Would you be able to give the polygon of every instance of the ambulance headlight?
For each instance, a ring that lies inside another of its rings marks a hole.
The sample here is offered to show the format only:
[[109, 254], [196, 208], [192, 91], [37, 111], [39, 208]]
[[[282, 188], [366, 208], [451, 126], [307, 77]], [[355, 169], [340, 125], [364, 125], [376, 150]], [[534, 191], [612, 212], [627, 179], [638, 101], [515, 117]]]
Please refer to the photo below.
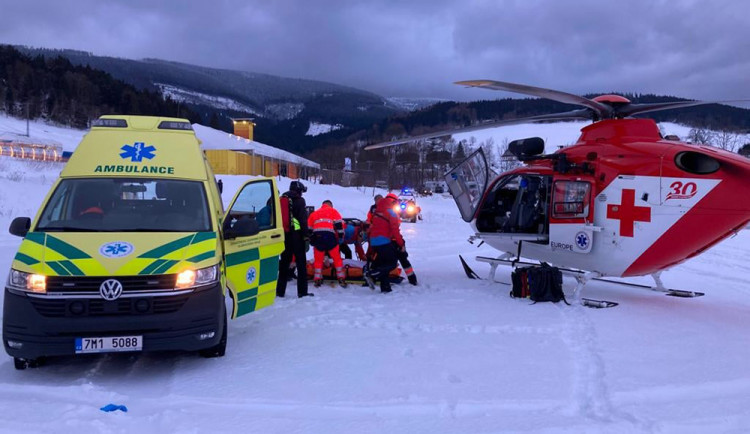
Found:
[[178, 274], [175, 285], [175, 289], [185, 289], [198, 286], [202, 286], [214, 283], [218, 280], [219, 273], [218, 264], [216, 265], [196, 270], [189, 269], [185, 270]]
[[411, 206], [408, 206], [407, 210], [409, 213], [413, 213], [415, 211], [415, 207], [410, 205]]
[[8, 278], [8, 286], [13, 289], [33, 292], [38, 293], [46, 293], [46, 276], [42, 275], [22, 272], [12, 268]]
[[401, 209], [399, 205], [397, 204], [396, 206], [395, 204], [393, 208], [396, 213], [400, 213]]

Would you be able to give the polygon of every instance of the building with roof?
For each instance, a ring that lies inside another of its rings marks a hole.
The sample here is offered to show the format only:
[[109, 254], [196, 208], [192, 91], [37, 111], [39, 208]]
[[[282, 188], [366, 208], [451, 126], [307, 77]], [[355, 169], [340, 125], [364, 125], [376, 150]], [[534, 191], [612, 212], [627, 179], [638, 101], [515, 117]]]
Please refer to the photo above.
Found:
[[320, 173], [320, 165], [297, 155], [253, 140], [252, 137], [254, 126], [252, 119], [234, 119], [234, 134], [228, 133], [198, 124], [193, 124], [193, 128], [198, 139], [202, 142], [201, 146], [215, 173], [223, 174], [278, 176], [307, 179]]

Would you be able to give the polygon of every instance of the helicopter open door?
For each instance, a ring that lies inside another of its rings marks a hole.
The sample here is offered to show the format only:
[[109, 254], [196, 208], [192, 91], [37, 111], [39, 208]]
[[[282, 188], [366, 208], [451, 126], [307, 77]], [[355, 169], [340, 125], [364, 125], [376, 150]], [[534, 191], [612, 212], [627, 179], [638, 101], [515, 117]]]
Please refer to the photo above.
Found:
[[565, 251], [585, 254], [591, 252], [595, 227], [593, 226], [594, 216], [593, 196], [594, 182], [593, 178], [589, 176], [578, 176], [555, 176], [553, 182], [549, 226], [549, 246], [554, 251]]
[[484, 193], [487, 187], [489, 176], [489, 168], [483, 150], [480, 148], [469, 156], [469, 157], [457, 166], [446, 173], [444, 177], [451, 194], [454, 198], [464, 221], [468, 222], [472, 221]]

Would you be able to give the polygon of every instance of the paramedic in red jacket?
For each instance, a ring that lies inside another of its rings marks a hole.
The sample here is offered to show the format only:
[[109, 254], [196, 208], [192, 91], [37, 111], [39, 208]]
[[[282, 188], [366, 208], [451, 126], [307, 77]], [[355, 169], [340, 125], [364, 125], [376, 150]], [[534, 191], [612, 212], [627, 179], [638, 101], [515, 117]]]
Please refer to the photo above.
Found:
[[377, 202], [376, 208], [372, 215], [368, 238], [370, 249], [369, 254], [373, 257], [371, 266], [368, 272], [372, 278], [380, 281], [381, 292], [385, 293], [392, 292], [388, 274], [397, 266], [397, 252], [404, 249], [404, 240], [400, 232], [400, 219], [396, 214], [393, 208], [398, 202], [396, 194], [390, 193], [385, 197]]
[[334, 209], [330, 200], [326, 200], [319, 209], [310, 214], [308, 221], [308, 225], [312, 231], [311, 244], [314, 248], [314, 285], [317, 287], [321, 285], [323, 280], [322, 271], [324, 258], [327, 252], [333, 260], [340, 286], [346, 287], [345, 277], [338, 239], [337, 230], [343, 229], [343, 220], [339, 212]]

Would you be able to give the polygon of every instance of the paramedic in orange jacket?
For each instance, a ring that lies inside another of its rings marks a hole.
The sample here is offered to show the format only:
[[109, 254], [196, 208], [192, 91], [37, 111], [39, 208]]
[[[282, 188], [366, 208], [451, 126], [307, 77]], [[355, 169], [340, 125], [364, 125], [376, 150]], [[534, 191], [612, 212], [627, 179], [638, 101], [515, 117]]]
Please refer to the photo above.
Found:
[[343, 220], [339, 212], [334, 209], [330, 200], [326, 200], [319, 209], [310, 214], [308, 221], [308, 225], [312, 232], [310, 243], [314, 248], [314, 285], [317, 287], [321, 285], [323, 280], [322, 271], [326, 251], [333, 260], [337, 275], [340, 287], [346, 287], [345, 277], [338, 239], [337, 230], [343, 227]]

